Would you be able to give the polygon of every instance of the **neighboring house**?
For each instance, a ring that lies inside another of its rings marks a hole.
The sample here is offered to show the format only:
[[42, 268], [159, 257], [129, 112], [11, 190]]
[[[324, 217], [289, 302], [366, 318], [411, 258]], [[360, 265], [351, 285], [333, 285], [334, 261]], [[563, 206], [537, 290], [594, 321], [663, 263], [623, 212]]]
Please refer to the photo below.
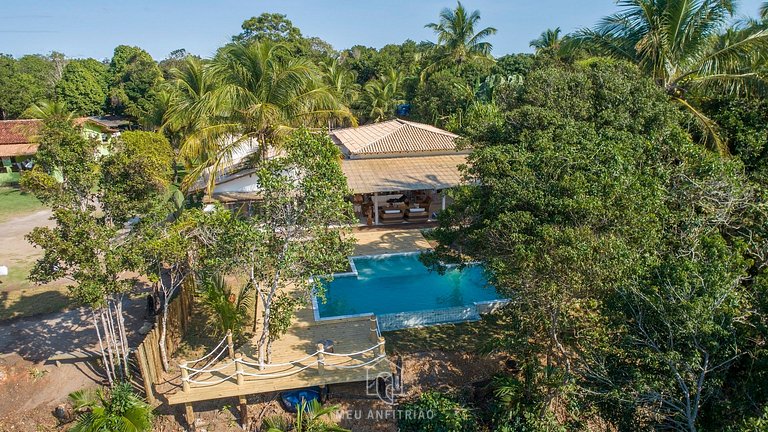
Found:
[[0, 161], [2, 161], [0, 172], [13, 171], [18, 171], [22, 168], [24, 163], [30, 159], [37, 151], [38, 146], [31, 137], [36, 136], [40, 125], [39, 120], [9, 120], [5, 121], [0, 121]]
[[[457, 150], [456, 140], [459, 136], [429, 125], [397, 119], [385, 122], [330, 131], [330, 137], [339, 147], [344, 157], [340, 165], [347, 178], [349, 187], [354, 193], [353, 200], [355, 211], [361, 223], [371, 225], [385, 223], [427, 222], [437, 212], [445, 208], [447, 201], [445, 190], [461, 183], [460, 165], [465, 164], [468, 150]], [[250, 202], [258, 200], [258, 189], [253, 172], [238, 163], [233, 165], [223, 175], [219, 175], [211, 198], [233, 208], [250, 209]], [[193, 189], [201, 190], [205, 182], [201, 181]]]
[[[36, 119], [12, 120], [0, 121], [0, 160], [2, 164], [0, 172], [19, 171], [30, 167], [38, 148], [37, 136], [43, 121]], [[107, 143], [115, 136], [119, 135], [119, 130], [92, 118], [77, 118], [74, 122], [76, 126], [80, 127], [85, 138], [96, 139], [104, 144], [98, 150], [102, 155], [107, 153]]]

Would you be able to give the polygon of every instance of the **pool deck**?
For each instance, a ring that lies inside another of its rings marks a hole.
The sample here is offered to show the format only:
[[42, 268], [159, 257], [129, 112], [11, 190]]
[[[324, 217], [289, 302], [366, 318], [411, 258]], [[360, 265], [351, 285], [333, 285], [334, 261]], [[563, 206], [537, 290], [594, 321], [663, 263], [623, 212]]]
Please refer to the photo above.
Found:
[[374, 255], [407, 252], [430, 249], [431, 246], [421, 233], [420, 229], [365, 228], [354, 231], [354, 235], [357, 241], [354, 254], [355, 256]]
[[[309, 304], [297, 311], [294, 323], [282, 337], [272, 343], [272, 365], [260, 370], [254, 345], [251, 341], [234, 350], [244, 363], [235, 362], [228, 355], [208, 366], [201, 372], [196, 374], [189, 370], [187, 382], [177, 376], [162, 396], [170, 405], [185, 404], [188, 424], [194, 424], [194, 414], [191, 403], [200, 401], [238, 396], [242, 409], [246, 395], [330, 384], [365, 381], [368, 377], [391, 371], [384, 349], [384, 341], [379, 332], [377, 323], [372, 315], [315, 321], [313, 306]], [[357, 243], [354, 255], [372, 255], [415, 251], [429, 249], [430, 245], [418, 229], [395, 229], [378, 228], [353, 231]], [[335, 353], [352, 355], [318, 355], [318, 343], [325, 340], [332, 340]]]

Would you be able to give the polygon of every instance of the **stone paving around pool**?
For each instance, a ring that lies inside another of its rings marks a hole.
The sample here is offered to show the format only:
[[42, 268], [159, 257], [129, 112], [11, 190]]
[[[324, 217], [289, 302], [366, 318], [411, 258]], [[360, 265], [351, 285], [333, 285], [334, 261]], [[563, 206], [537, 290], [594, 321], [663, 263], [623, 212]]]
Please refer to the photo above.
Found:
[[354, 254], [356, 256], [386, 254], [423, 250], [431, 248], [430, 244], [423, 236], [420, 229], [372, 229], [364, 228], [354, 231], [353, 235], [357, 238], [357, 243]]

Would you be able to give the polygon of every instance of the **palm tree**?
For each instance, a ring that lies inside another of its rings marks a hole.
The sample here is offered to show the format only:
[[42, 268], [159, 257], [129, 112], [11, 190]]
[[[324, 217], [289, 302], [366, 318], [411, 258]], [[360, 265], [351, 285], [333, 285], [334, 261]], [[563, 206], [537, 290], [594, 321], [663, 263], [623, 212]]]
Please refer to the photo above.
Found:
[[258, 157], [266, 158], [270, 150], [279, 147], [282, 140], [287, 134], [299, 127], [316, 128], [326, 126], [330, 120], [348, 120], [354, 125], [356, 121], [349, 110], [323, 82], [317, 68], [310, 60], [293, 56], [284, 45], [267, 41], [246, 44], [233, 43], [223, 48], [208, 66], [203, 68], [203, 75], [210, 74], [211, 80], [217, 84], [199, 105], [191, 104], [192, 118], [201, 125], [182, 143], [181, 156], [199, 162], [187, 178], [186, 186], [198, 179], [204, 172], [208, 172], [208, 192], [212, 191], [215, 183], [216, 174], [229, 164], [237, 153], [254, 143], [258, 146]]
[[768, 20], [768, 2], [765, 2], [761, 5], [760, 10], [760, 15], [761, 19], [766, 20]]
[[531, 41], [530, 46], [536, 49], [537, 53], [541, 51], [555, 51], [559, 49], [564, 39], [560, 37], [561, 31], [561, 27], [557, 27], [554, 29], [548, 29], [541, 33], [541, 34], [538, 38]]
[[212, 310], [217, 318], [219, 330], [223, 333], [230, 331], [236, 336], [240, 335], [247, 317], [248, 310], [254, 297], [249, 295], [253, 287], [249, 284], [243, 285], [238, 291], [229, 286], [225, 280], [224, 275], [219, 273], [208, 278], [204, 279], [200, 293], [202, 302]]
[[71, 393], [69, 397], [74, 409], [79, 412], [83, 412], [78, 419], [76, 425], [69, 431], [76, 432], [109, 432], [116, 431], [137, 432], [150, 431], [152, 427], [152, 407], [145, 402], [134, 393], [130, 383], [123, 382], [116, 385], [109, 393], [103, 389], [91, 390], [81, 390]]
[[430, 70], [434, 68], [451, 64], [460, 65], [469, 61], [488, 63], [493, 63], [493, 59], [490, 54], [492, 49], [492, 44], [484, 40], [498, 31], [492, 27], [487, 27], [476, 32], [475, 29], [481, 18], [478, 10], [469, 13], [459, 1], [455, 9], [444, 8], [439, 15], [440, 19], [438, 23], [429, 23], [425, 27], [433, 30], [437, 36], [437, 42], [435, 46], [439, 58], [437, 62], [429, 67]]
[[365, 105], [368, 112], [368, 117], [375, 122], [379, 122], [391, 118], [394, 114], [397, 105], [404, 103], [401, 89], [403, 78], [402, 73], [391, 68], [387, 74], [381, 77], [371, 80], [365, 85], [363, 99]]
[[575, 37], [589, 49], [599, 54], [632, 61], [653, 78], [674, 99], [693, 115], [702, 131], [707, 146], [724, 153], [728, 150], [718, 136], [715, 124], [690, 101], [688, 96], [691, 91], [741, 93], [752, 91], [764, 85], [763, 77], [758, 74], [754, 65], [761, 53], [768, 49], [768, 31], [758, 26], [745, 26], [722, 31], [734, 14], [734, 2], [730, 0], [705, 0], [694, 2], [683, 0], [622, 0], [623, 11], [607, 17], [593, 30], [582, 30]]
[[69, 121], [73, 119], [74, 115], [67, 107], [65, 103], [60, 101], [53, 101], [43, 100], [27, 108], [22, 114], [22, 118], [29, 118], [45, 120], [54, 118]]
[[329, 89], [340, 103], [348, 107], [352, 106], [358, 99], [360, 92], [360, 86], [356, 81], [357, 77], [356, 73], [343, 67], [336, 58], [329, 58], [319, 64], [323, 82]]

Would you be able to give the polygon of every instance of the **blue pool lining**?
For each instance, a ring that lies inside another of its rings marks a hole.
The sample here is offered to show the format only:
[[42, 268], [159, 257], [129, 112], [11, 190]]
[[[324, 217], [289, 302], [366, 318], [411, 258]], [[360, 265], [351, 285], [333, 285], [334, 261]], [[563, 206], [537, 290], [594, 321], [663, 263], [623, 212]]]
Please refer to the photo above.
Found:
[[[366, 259], [385, 258], [395, 256], [403, 256], [421, 254], [432, 249], [427, 249], [425, 250], [421, 250], [382, 254], [349, 256], [348, 259], [352, 272], [335, 273], [330, 275], [332, 278], [345, 277], [358, 277], [359, 275], [358, 271], [354, 262], [354, 259]], [[322, 318], [319, 315], [319, 307], [317, 299], [317, 295], [313, 293], [311, 297], [313, 310], [313, 314], [315, 321], [328, 321], [333, 320], [354, 318], [375, 316], [375, 313], [367, 313], [344, 315]], [[315, 278], [319, 278], [328, 277], [328, 275], [309, 277], [310, 286]]]
[[[371, 259], [384, 258], [396, 256], [402, 256], [419, 255], [426, 252], [432, 251], [432, 249], [423, 249], [425, 250], [407, 251], [403, 252], [379, 254], [349, 256], [348, 260], [352, 271], [348, 272], [330, 274], [331, 278], [346, 277], [358, 277], [359, 274], [353, 259]], [[322, 318], [319, 314], [319, 307], [317, 299], [317, 295], [313, 293], [311, 297], [314, 321], [330, 321], [344, 319], [367, 317], [375, 316], [375, 313], [366, 313], [343, 315]], [[498, 303], [507, 303], [510, 299], [498, 299], [489, 301], [473, 302], [473, 306], [486, 305], [490, 305]], [[315, 276], [308, 278], [311, 285], [316, 277], [322, 278], [330, 275], [320, 275], [322, 276]], [[477, 265], [481, 264], [479, 261], [467, 262], [466, 265]], [[433, 310], [424, 310], [420, 311], [411, 311], [414, 313], [420, 313], [429, 312]], [[458, 266], [458, 264], [444, 264], [449, 268]]]

